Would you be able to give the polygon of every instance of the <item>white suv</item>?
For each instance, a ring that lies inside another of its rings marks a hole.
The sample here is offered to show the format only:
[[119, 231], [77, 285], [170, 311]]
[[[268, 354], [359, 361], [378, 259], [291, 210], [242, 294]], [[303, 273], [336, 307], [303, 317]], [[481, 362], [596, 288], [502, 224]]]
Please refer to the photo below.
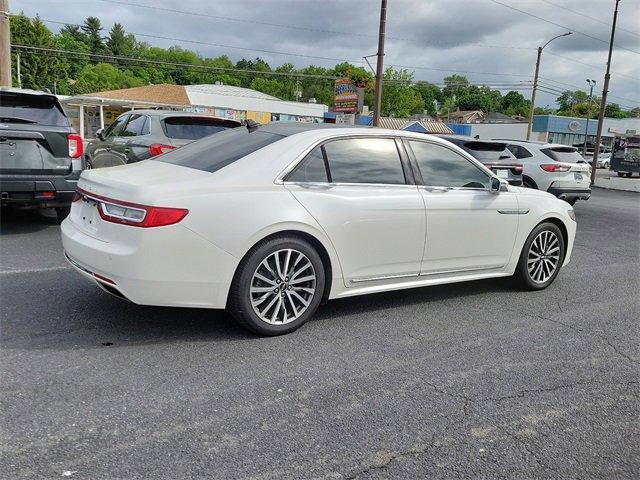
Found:
[[573, 205], [579, 199], [589, 200], [591, 194], [590, 183], [591, 168], [579, 153], [577, 148], [560, 144], [514, 140], [499, 139], [507, 144], [508, 148], [523, 166], [523, 186], [549, 192]]

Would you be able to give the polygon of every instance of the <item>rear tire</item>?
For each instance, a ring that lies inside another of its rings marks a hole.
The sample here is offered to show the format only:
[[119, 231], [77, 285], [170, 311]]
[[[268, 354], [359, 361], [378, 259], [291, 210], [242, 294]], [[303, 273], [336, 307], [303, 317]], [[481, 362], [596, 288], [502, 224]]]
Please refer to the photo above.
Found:
[[325, 283], [325, 272], [321, 258], [315, 249], [306, 241], [291, 235], [264, 240], [253, 247], [245, 256], [238, 266], [230, 291], [227, 308], [230, 313], [241, 325], [257, 334], [271, 336], [286, 334], [295, 330], [312, 317], [322, 300]]
[[617, 174], [619, 177], [623, 177], [627, 174], [624, 172], [617, 172]]
[[523, 178], [523, 187], [533, 189], [537, 189], [537, 187], [534, 182], [530, 179], [526, 178]]
[[565, 257], [565, 248], [564, 239], [559, 227], [551, 222], [544, 222], [533, 229], [523, 247], [514, 276], [520, 287], [526, 290], [541, 290], [547, 288], [557, 277]]
[[567, 202], [568, 203], [573, 206], [577, 202], [578, 198], [572, 198], [568, 200], [566, 200]]

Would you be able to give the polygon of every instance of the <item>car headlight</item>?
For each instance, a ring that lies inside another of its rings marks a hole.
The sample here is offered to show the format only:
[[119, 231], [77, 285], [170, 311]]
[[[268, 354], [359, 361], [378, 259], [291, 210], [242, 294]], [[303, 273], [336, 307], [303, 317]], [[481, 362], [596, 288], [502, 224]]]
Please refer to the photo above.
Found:
[[568, 215], [574, 222], [578, 221], [576, 219], [575, 211], [573, 209], [569, 209], [568, 211]]

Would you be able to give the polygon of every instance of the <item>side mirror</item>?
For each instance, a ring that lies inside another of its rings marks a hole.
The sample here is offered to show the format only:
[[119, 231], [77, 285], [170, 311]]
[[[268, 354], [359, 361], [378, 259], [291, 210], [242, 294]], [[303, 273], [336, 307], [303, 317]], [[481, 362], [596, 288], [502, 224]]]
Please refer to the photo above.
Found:
[[104, 141], [104, 128], [101, 128], [96, 131], [96, 137], [101, 140]]
[[493, 193], [498, 193], [502, 191], [508, 191], [508, 182], [505, 180], [500, 179], [496, 177], [491, 177], [491, 182], [490, 191]]

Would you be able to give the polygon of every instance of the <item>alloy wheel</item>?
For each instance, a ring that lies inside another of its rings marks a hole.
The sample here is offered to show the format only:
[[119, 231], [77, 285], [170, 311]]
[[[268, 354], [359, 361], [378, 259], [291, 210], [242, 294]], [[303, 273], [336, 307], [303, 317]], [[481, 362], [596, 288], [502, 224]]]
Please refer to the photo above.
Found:
[[317, 280], [315, 270], [312, 263], [306, 255], [296, 249], [281, 249], [270, 254], [259, 264], [252, 277], [250, 287], [250, 298], [252, 307], [257, 316], [263, 321], [270, 324], [281, 325], [289, 323], [300, 317], [308, 308], [315, 294]]
[[541, 284], [545, 283], [553, 276], [559, 265], [560, 261], [560, 242], [556, 234], [549, 230], [544, 230], [537, 235], [531, 244], [528, 254], [527, 261], [527, 267], [530, 278], [536, 283]]

